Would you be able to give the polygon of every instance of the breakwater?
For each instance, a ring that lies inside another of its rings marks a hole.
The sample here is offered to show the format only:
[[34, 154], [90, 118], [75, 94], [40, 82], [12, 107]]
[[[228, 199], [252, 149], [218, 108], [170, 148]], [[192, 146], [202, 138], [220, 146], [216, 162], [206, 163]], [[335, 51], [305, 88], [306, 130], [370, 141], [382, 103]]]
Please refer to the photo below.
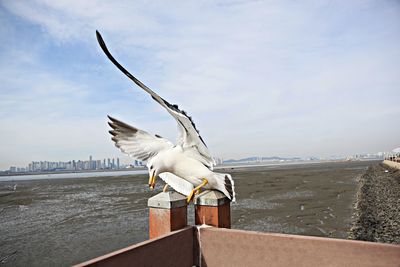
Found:
[[394, 243], [400, 244], [400, 170], [388, 166], [383, 163], [371, 165], [364, 174], [359, 179], [359, 188], [357, 194], [355, 205], [355, 210], [354, 223], [351, 229], [350, 238], [360, 240], [377, 242]]

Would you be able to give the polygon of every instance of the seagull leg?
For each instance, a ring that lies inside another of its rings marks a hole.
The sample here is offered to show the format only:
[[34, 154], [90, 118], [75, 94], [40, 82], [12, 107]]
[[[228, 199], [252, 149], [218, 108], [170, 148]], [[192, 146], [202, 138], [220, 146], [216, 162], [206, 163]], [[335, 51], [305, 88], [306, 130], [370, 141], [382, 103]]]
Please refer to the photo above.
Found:
[[163, 187], [163, 192], [167, 192], [168, 190], [168, 184], [165, 184], [164, 189]]
[[196, 191], [199, 191], [201, 187], [205, 186], [208, 182], [208, 180], [204, 178], [203, 177], [203, 182], [198, 186], [196, 187], [192, 190], [187, 198], [187, 203], [191, 203], [190, 202], [192, 199]]

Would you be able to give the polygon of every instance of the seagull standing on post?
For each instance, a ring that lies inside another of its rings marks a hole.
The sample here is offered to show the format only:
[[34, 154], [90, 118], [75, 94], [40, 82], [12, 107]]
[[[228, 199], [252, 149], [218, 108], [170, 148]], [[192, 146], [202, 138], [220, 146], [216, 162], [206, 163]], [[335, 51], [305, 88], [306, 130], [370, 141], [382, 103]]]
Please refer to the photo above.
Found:
[[120, 150], [130, 156], [147, 162], [146, 165], [149, 171], [149, 187], [154, 189], [157, 175], [166, 182], [165, 190], [168, 184], [178, 192], [187, 196], [187, 202], [190, 202], [194, 195], [199, 192], [201, 188], [208, 189], [215, 189], [220, 191], [226, 195], [231, 201], [235, 201], [235, 195], [234, 182], [230, 174], [226, 174], [213, 172], [214, 161], [208, 150], [206, 145], [195, 126], [191, 118], [187, 115], [185, 111], [179, 109], [177, 105], [173, 105], [166, 101], [137, 79], [122, 66], [115, 59], [108, 50], [102, 37], [98, 31], [96, 31], [97, 39], [101, 48], [114, 65], [136, 84], [145, 91], [150, 94], [152, 98], [167, 110], [174, 118], [177, 122], [179, 131], [179, 135], [176, 146], [168, 140], [158, 135], [152, 135], [109, 116], [112, 139]]

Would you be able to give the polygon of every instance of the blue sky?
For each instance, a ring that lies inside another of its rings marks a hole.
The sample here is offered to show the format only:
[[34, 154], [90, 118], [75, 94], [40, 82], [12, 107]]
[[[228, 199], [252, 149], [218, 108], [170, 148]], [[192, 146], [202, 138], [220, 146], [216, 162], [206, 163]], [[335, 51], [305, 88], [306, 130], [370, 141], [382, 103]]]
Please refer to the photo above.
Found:
[[106, 115], [111, 115], [152, 133], [158, 133], [175, 141], [176, 125], [166, 112], [134, 85], [108, 61], [98, 46], [95, 36], [96, 28], [100, 31], [114, 56], [142, 81], [166, 99], [184, 108], [194, 119], [212, 153], [217, 157], [236, 158], [254, 155], [273, 156], [323, 156], [388, 151], [399, 146], [400, 118], [400, 4], [396, 1], [292, 1], [166, 1], [162, 3], [142, 1], [2, 1], [0, 5], [0, 72], [2, 79], [0, 90], [0, 137], [3, 141], [0, 157], [0, 170], [16, 164], [22, 166], [33, 160], [64, 160], [121, 156], [120, 152], [114, 147], [107, 132]]

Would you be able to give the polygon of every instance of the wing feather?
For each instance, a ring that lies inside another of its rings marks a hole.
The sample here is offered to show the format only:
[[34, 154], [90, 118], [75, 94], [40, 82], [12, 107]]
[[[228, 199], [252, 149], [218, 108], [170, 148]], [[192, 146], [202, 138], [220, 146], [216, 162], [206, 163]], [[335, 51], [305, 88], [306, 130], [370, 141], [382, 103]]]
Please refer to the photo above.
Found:
[[112, 135], [111, 139], [115, 142], [115, 146], [119, 148], [122, 152], [132, 157], [143, 161], [147, 161], [151, 158], [155, 156], [159, 151], [173, 147], [172, 143], [166, 139], [159, 137], [154, 136], [144, 131], [127, 124], [109, 116], [108, 117], [110, 120], [109, 124], [112, 129], [108, 132]]
[[182, 194], [188, 196], [190, 193], [192, 189], [193, 191], [194, 186], [189, 182], [184, 179], [173, 174], [168, 172], [164, 172], [164, 173], [159, 174], [159, 176], [162, 180], [168, 184], [176, 191]]

